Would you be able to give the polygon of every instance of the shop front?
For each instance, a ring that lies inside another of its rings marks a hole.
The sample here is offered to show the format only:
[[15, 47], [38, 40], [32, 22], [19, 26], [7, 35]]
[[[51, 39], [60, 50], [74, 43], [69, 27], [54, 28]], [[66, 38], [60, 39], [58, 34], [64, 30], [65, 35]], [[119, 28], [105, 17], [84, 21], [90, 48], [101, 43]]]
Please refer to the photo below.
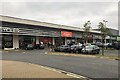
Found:
[[3, 50], [5, 48], [13, 48], [13, 35], [2, 35], [2, 46]]
[[19, 48], [18, 37], [18, 35], [17, 35], [19, 31], [17, 28], [4, 27], [0, 27], [0, 32], [2, 36], [1, 39], [2, 37], [2, 49], [9, 49], [7, 48], [11, 49], [14, 49]]
[[83, 37], [83, 33], [81, 32], [73, 32], [73, 40], [78, 43], [83, 43], [84, 41]]
[[61, 31], [61, 39], [63, 40], [61, 40], [64, 45], [71, 44], [72, 40], [72, 35], [73, 33], [69, 31]]
[[23, 45], [26, 44], [34, 44], [32, 45], [40, 44], [40, 42], [42, 42], [47, 46], [49, 44], [55, 45], [56, 44], [55, 40], [56, 42], [56, 39], [60, 37], [60, 33], [59, 31], [50, 29], [51, 30], [47, 29], [43, 29], [43, 30], [39, 28], [35, 29], [37, 28], [24, 28], [20, 27], [18, 28], [14, 28], [10, 26], [8, 27], [0, 27], [0, 29], [2, 36], [1, 35], [2, 41], [1, 40], [2, 44], [2, 48], [5, 49], [9, 49], [7, 48], [12, 49], [20, 49], [18, 48], [22, 49]]
[[25, 43], [26, 44], [30, 44], [35, 45], [36, 41], [36, 40], [35, 36], [30, 36], [28, 35], [24, 36], [26, 35], [23, 36], [19, 35], [19, 47], [20, 49], [24, 48]]

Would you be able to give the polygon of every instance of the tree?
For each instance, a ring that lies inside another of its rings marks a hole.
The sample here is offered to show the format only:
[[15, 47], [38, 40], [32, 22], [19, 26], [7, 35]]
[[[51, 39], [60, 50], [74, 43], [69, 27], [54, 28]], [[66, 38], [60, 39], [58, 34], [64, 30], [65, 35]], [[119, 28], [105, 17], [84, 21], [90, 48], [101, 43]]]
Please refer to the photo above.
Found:
[[[107, 35], [110, 35], [110, 31], [109, 30], [106, 26], [107, 25], [102, 22], [99, 22], [98, 29], [100, 30], [101, 34], [102, 45], [104, 45], [104, 41]], [[104, 46], [102, 46], [102, 54], [104, 57]]]
[[88, 42], [89, 34], [91, 28], [90, 23], [91, 25], [90, 21], [88, 21], [84, 24], [84, 28], [83, 31], [84, 29], [84, 34], [83, 35], [85, 43], [87, 43]]

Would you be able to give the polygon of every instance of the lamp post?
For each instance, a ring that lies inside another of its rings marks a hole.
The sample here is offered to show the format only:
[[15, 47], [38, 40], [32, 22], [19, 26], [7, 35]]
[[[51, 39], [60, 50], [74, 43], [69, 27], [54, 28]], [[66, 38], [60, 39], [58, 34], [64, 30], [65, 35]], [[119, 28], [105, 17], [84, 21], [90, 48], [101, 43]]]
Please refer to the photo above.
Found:
[[89, 38], [88, 36], [88, 42], [90, 40], [90, 36], [89, 32], [91, 29], [91, 22], [89, 20], [87, 23], [88, 30], [89, 28], [88, 34]]
[[[103, 20], [104, 24], [105, 22], [105, 26], [106, 28], [106, 23], [109, 21]], [[105, 45], [106, 43], [106, 36], [105, 38]]]
[[109, 21], [104, 20], [103, 21], [105, 24], [106, 27], [106, 23]]

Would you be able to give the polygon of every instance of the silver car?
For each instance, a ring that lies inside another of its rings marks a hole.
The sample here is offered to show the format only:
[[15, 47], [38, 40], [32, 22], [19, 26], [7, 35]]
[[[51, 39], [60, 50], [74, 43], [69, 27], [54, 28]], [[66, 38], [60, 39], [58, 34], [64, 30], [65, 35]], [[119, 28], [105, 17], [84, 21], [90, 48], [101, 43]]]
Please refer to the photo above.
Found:
[[99, 54], [100, 50], [100, 48], [98, 46], [94, 45], [88, 45], [90, 46], [85, 46], [82, 50], [81, 52], [83, 53], [94, 54]]

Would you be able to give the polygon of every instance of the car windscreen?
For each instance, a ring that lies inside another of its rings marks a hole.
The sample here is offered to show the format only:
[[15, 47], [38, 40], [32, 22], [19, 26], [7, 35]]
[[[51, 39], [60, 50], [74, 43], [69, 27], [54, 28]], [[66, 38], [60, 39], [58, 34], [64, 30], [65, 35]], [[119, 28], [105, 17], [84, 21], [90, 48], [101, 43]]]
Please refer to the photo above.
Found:
[[86, 49], [93, 49], [93, 46], [86, 46]]

